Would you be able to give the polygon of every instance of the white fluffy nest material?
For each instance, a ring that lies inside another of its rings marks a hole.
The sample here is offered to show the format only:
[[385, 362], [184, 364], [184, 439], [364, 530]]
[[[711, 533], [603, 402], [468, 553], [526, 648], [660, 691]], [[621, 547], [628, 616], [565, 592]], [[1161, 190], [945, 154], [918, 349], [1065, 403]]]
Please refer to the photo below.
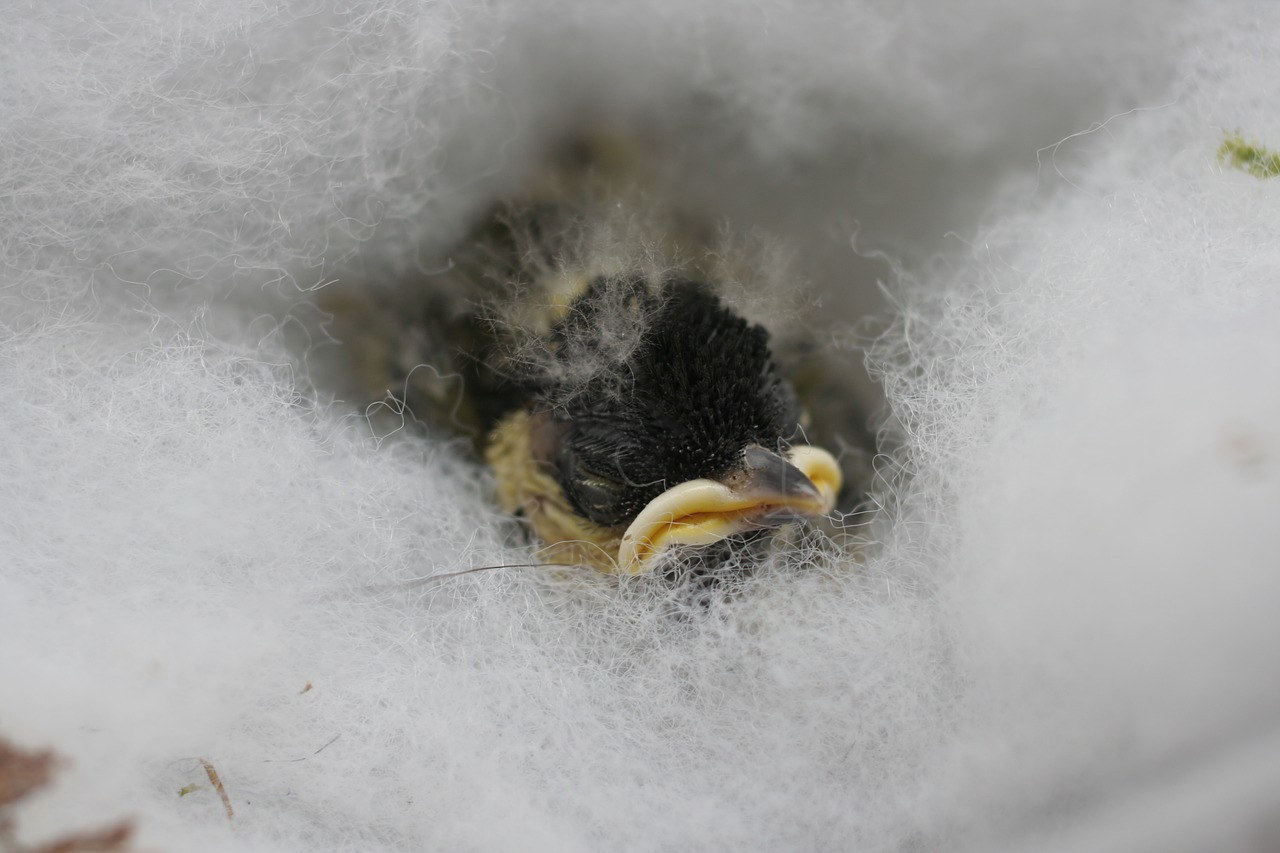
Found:
[[[582, 2], [135, 3], [21, 3], [4, 15], [0, 113], [0, 735], [72, 758], [57, 787], [13, 815], [29, 839], [130, 817], [144, 848], [195, 851], [640, 850], [1243, 850], [1280, 845], [1280, 527], [1280, 184], [1224, 166], [1215, 153], [1228, 132], [1280, 147], [1280, 17], [1263, 4], [974, 4]], [[766, 570], [733, 602], [681, 616], [656, 588], [558, 582], [537, 569], [491, 571], [425, 587], [405, 581], [444, 570], [526, 560], [476, 470], [451, 442], [409, 434], [374, 442], [360, 412], [327, 397], [314, 290], [338, 277], [381, 281], [432, 263], [479, 206], [520, 179], [538, 144], [583, 109], [639, 116], [699, 165], [688, 192], [790, 242], [835, 318], [852, 330], [867, 306], [889, 325], [871, 348], [901, 445], [883, 464], [896, 490], [868, 563], [807, 572]], [[217, 767], [236, 817], [229, 821], [199, 759]]]

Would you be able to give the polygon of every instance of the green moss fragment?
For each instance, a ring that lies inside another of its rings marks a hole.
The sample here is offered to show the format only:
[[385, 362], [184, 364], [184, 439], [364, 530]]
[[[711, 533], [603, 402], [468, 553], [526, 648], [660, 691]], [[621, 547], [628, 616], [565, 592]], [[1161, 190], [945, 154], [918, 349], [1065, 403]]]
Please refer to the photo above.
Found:
[[178, 797], [183, 797], [196, 791], [204, 789], [204, 786], [194, 783], [185, 786], [178, 790]]
[[1280, 154], [1276, 154], [1260, 144], [1246, 141], [1240, 132], [1236, 131], [1225, 138], [1218, 150], [1219, 161], [1225, 165], [1230, 166], [1262, 179], [1280, 176]]

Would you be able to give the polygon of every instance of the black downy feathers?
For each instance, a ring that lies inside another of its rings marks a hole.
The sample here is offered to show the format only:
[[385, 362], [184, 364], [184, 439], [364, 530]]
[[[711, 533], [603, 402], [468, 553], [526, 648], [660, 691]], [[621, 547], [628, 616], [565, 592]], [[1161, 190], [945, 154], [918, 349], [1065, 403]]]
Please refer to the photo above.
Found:
[[[450, 270], [392, 291], [344, 290], [332, 302], [340, 336], [352, 347], [353, 363], [373, 391], [389, 388], [394, 402], [434, 429], [464, 433], [494, 469], [499, 503], [526, 521], [553, 561], [583, 562], [608, 571], [644, 572], [667, 550], [723, 551], [722, 543], [831, 510], [845, 482], [843, 500], [860, 494], [867, 480], [857, 453], [850, 478], [827, 451], [806, 446], [809, 426], [769, 330], [747, 319], [717, 291], [726, 253], [711, 249], [716, 235], [691, 217], [663, 209], [631, 182], [600, 172], [598, 159], [574, 155], [571, 167], [554, 169], [518, 197], [499, 203], [450, 257]], [[866, 445], [866, 425], [860, 415], [848, 430]]]

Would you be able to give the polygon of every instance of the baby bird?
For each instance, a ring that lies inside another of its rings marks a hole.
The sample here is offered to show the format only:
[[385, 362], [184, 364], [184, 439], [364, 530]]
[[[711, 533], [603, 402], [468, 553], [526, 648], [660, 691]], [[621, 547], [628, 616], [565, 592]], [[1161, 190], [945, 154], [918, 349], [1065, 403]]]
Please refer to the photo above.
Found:
[[[399, 388], [397, 396], [419, 417], [444, 428], [463, 429], [492, 468], [499, 505], [525, 521], [549, 562], [579, 564], [614, 573], [646, 574], [672, 554], [712, 555], [735, 543], [764, 539], [781, 526], [830, 514], [845, 485], [845, 472], [832, 454], [806, 442], [806, 411], [776, 355], [770, 333], [728, 304], [717, 287], [729, 272], [714, 235], [680, 213], [663, 210], [620, 174], [616, 152], [598, 141], [569, 147], [529, 190], [494, 207], [451, 257], [450, 270], [388, 296], [352, 290], [329, 300], [340, 338], [350, 346], [366, 388]], [[845, 492], [858, 494], [866, 483], [858, 482]]]

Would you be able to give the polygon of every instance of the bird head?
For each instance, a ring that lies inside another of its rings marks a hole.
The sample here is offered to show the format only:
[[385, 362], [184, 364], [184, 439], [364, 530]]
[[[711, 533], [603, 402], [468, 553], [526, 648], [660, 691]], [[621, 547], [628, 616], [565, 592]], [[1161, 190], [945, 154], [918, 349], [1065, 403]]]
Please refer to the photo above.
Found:
[[830, 512], [841, 485], [840, 469], [829, 453], [800, 443], [801, 405], [773, 359], [767, 330], [740, 317], [703, 283], [679, 278], [651, 284], [642, 277], [601, 276], [591, 281], [566, 306], [550, 328], [542, 368], [529, 378], [528, 406], [500, 426], [490, 455], [505, 503], [525, 515], [543, 541], [587, 544], [576, 555], [600, 568], [631, 574], [651, 571], [661, 553], [673, 547], [703, 548], [733, 537]]

